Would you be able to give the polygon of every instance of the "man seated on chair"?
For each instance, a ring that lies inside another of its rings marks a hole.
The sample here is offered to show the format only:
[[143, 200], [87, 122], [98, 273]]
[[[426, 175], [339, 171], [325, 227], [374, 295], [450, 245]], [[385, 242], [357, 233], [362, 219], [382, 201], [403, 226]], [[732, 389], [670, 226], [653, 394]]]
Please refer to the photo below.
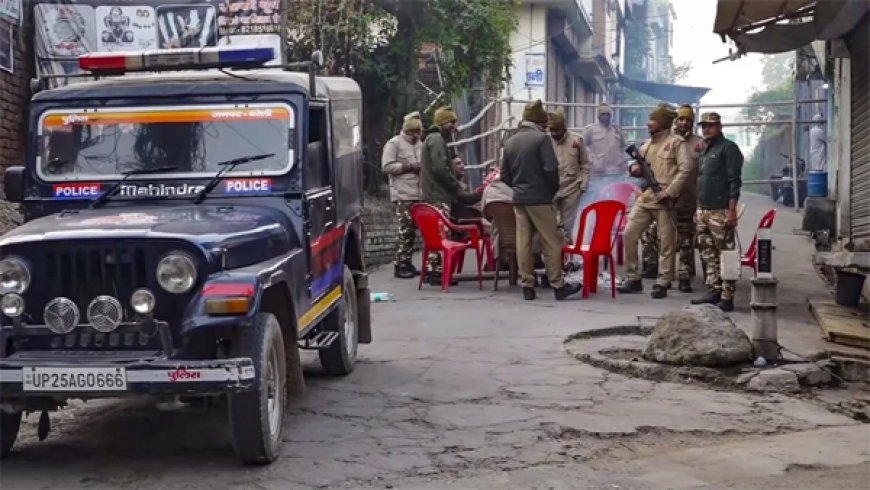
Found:
[[[479, 194], [475, 197], [462, 190], [459, 180], [456, 175], [455, 168], [456, 162], [461, 160], [447, 144], [457, 130], [457, 115], [450, 106], [444, 106], [435, 111], [433, 118], [433, 126], [426, 131], [422, 151], [422, 160], [421, 182], [423, 199], [437, 208], [449, 217], [451, 212], [451, 205], [457, 201], [476, 200], [481, 199]], [[440, 285], [442, 273], [442, 258], [440, 252], [430, 254], [427, 266], [427, 280], [432, 285]]]
[[565, 283], [563, 275], [561, 253], [565, 238], [558, 228], [553, 202], [559, 187], [559, 174], [558, 163], [551, 139], [544, 131], [548, 122], [548, 118], [541, 101], [537, 100], [527, 105], [523, 112], [523, 119], [517, 132], [509, 138], [505, 144], [500, 178], [512, 188], [517, 230], [517, 256], [522, 282], [524, 300], [535, 300], [535, 282], [534, 261], [531, 249], [533, 233], [540, 233], [544, 248], [544, 261], [550, 285], [553, 289], [556, 300], [563, 300], [582, 290], [582, 285]]

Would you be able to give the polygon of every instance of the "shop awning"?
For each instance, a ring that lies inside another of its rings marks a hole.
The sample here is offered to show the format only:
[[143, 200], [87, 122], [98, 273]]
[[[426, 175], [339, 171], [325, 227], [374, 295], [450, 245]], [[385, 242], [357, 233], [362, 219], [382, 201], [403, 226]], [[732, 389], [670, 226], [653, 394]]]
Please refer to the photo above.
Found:
[[631, 89], [662, 101], [674, 104], [680, 104], [687, 103], [692, 104], [698, 101], [712, 89], [709, 88], [679, 85], [649, 81], [620, 76], [620, 84], [625, 87]]
[[718, 0], [714, 29], [715, 33], [731, 38], [742, 52], [776, 53], [789, 51], [800, 48], [816, 40], [829, 40], [838, 39], [850, 31], [870, 8], [869, 0]]

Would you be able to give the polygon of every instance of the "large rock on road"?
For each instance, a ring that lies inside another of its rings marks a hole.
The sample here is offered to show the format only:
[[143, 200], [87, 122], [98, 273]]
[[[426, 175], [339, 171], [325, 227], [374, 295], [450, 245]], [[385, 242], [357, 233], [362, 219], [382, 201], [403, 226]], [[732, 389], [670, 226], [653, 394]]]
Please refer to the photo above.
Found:
[[646, 360], [676, 365], [715, 367], [727, 366], [752, 360], [752, 344], [745, 332], [738, 328], [728, 316], [717, 307], [712, 305], [688, 306], [681, 310], [668, 313], [659, 319], [642, 354]]

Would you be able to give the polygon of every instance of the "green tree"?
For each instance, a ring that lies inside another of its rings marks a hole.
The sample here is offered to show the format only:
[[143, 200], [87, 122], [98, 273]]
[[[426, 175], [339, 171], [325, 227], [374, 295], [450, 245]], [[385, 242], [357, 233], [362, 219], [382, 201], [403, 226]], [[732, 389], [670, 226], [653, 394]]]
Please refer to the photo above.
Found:
[[322, 49], [325, 61], [324, 73], [352, 77], [360, 84], [363, 94], [365, 149], [367, 156], [367, 177], [372, 191], [380, 181], [379, 158], [383, 145], [400, 127], [403, 115], [413, 110], [422, 110], [429, 101], [418, 100], [416, 86], [420, 63], [420, 47], [423, 42], [431, 42], [439, 47], [439, 62], [445, 96], [442, 100], [449, 100], [471, 87], [472, 79], [482, 80], [485, 87], [491, 90], [499, 88], [508, 78], [508, 68], [512, 63], [509, 37], [516, 27], [516, 0], [299, 0], [288, 9], [290, 58], [307, 60], [314, 49]]

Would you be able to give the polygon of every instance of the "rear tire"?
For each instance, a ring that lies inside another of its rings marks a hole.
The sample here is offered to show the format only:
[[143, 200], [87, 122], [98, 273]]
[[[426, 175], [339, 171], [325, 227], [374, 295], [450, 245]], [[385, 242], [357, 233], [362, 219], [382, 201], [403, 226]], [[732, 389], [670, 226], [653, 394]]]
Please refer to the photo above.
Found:
[[228, 406], [231, 438], [235, 452], [245, 464], [268, 464], [278, 459], [283, 432], [283, 424], [287, 401], [287, 369], [283, 339], [280, 325], [276, 317], [270, 313], [259, 313], [253, 326], [240, 331], [231, 348], [231, 356], [236, 357], [250, 357], [254, 363], [256, 388], [252, 391], [230, 395]]
[[0, 411], [0, 457], [5, 458], [9, 455], [16, 441], [19, 430], [22, 417], [22, 412], [8, 413], [4, 411]]
[[352, 273], [345, 264], [343, 271], [342, 296], [336, 308], [323, 320], [322, 327], [324, 331], [330, 331], [339, 332], [339, 337], [329, 348], [319, 351], [320, 363], [325, 374], [332, 376], [343, 376], [349, 374], [353, 371], [358, 348], [358, 312], [355, 285]]

